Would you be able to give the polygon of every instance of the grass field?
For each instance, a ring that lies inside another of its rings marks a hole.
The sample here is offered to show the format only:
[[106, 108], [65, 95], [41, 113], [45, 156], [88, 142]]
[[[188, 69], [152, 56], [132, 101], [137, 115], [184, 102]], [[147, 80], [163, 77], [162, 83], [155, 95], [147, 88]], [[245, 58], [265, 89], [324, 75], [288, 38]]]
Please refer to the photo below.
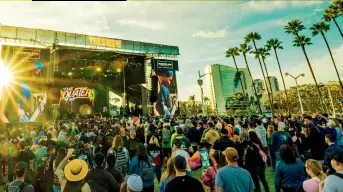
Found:
[[[269, 166], [266, 170], [266, 177], [269, 185], [270, 191], [271, 192], [275, 192], [274, 184], [273, 179], [273, 175], [272, 171], [270, 167]], [[201, 175], [200, 171], [195, 171], [194, 173], [193, 171], [193, 176], [198, 179], [200, 179]], [[158, 192], [158, 187], [159, 185], [157, 179], [155, 179], [155, 192]], [[4, 186], [0, 186], [0, 192], [3, 192], [4, 190]], [[261, 186], [261, 190], [264, 191], [262, 184], [259, 186]]]

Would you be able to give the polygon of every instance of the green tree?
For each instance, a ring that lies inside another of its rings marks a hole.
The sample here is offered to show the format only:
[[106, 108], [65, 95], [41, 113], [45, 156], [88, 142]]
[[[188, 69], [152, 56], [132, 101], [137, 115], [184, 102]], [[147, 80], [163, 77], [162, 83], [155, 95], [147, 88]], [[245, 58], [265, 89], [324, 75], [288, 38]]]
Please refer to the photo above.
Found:
[[[258, 40], [261, 40], [261, 35], [256, 32], [251, 32], [247, 34], [244, 39], [245, 41], [245, 43], [249, 43], [252, 42], [254, 46], [255, 50], [256, 53], [257, 49], [256, 42]], [[265, 75], [259, 55], [258, 55], [254, 58], [258, 59], [262, 73], [265, 81], [266, 78]], [[268, 96], [270, 103], [272, 102], [270, 93], [267, 90]], [[274, 114], [273, 112], [272, 110], [272, 114]], [[273, 105], [271, 104], [270, 104], [271, 106]]]
[[[226, 51], [226, 55], [225, 55], [227, 58], [232, 57], [233, 60], [235, 65], [236, 71], [238, 73], [240, 73], [237, 65], [235, 57], [240, 55], [239, 50], [237, 47], [233, 47], [235, 48], [230, 48]], [[244, 101], [246, 97], [246, 95], [243, 83], [241, 76], [240, 74], [239, 79], [241, 83], [241, 86], [244, 97]]]
[[273, 49], [274, 51], [274, 52], [277, 62], [280, 74], [282, 79], [284, 89], [285, 91], [287, 101], [288, 99], [287, 90], [286, 88], [284, 79], [283, 74], [280, 63], [278, 58], [277, 49], [283, 50], [282, 49], [284, 48], [281, 45], [282, 41], [281, 43], [277, 38], [272, 38], [268, 40], [267, 43], [266, 47], [270, 50]]
[[340, 77], [336, 64], [331, 51], [330, 47], [326, 38], [325, 33], [329, 31], [330, 29], [330, 25], [324, 22], [320, 22], [313, 24], [314, 25], [310, 28], [312, 31], [312, 35], [315, 36], [319, 34], [322, 36], [325, 42], [327, 47], [332, 61], [338, 78], [340, 85], [343, 92], [343, 85], [341, 80]]
[[325, 110], [323, 97], [318, 85], [316, 78], [313, 71], [312, 66], [307, 55], [306, 51], [305, 46], [312, 45], [311, 40], [310, 38], [303, 36], [299, 34], [301, 31], [305, 29], [305, 28], [301, 21], [299, 20], [292, 20], [288, 22], [288, 23], [284, 28], [286, 33], [289, 34], [291, 34], [295, 36], [294, 45], [292, 46], [301, 47], [302, 50], [305, 57], [312, 76], [315, 82], [316, 86], [320, 99], [323, 110]]
[[250, 68], [247, 61], [246, 54], [250, 52], [252, 48], [249, 44], [249, 47], [245, 42], [244, 44], [240, 44], [240, 46], [239, 50], [242, 54], [244, 58], [246, 65], [247, 68], [252, 82], [250, 83], [252, 83], [255, 95], [259, 110], [259, 113], [262, 114], [262, 109], [261, 107], [259, 98], [257, 94], [256, 88], [251, 72]]
[[338, 10], [334, 5], [330, 5], [325, 11], [323, 15], [323, 18], [322, 19], [327, 22], [329, 22], [333, 21], [335, 24], [337, 28], [338, 29], [341, 36], [343, 39], [343, 35], [342, 31], [339, 26], [336, 20], [336, 19], [339, 15], [339, 11]]
[[337, 10], [339, 12], [340, 12], [341, 15], [343, 15], [343, 1], [341, 0], [335, 0], [332, 5], [333, 5], [333, 8]]

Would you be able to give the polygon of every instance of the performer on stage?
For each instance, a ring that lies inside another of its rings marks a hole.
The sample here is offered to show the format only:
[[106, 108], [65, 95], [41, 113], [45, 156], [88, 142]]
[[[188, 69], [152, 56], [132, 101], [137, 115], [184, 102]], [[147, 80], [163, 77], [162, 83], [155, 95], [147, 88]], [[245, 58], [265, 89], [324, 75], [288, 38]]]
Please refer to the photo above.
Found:
[[159, 82], [158, 80], [157, 94], [158, 92], [157, 100], [158, 101], [153, 104], [154, 111], [154, 115], [157, 116], [170, 116], [170, 109], [172, 106], [172, 101], [170, 95], [169, 88], [168, 88], [173, 80], [174, 72], [171, 70], [167, 70], [169, 71], [157, 71], [156, 74], [158, 77]]
[[4, 123], [8, 123], [9, 121], [5, 114], [5, 109], [9, 99], [13, 97], [15, 102], [11, 112], [16, 113], [20, 122], [28, 122], [29, 120], [27, 115], [31, 115], [34, 111], [34, 100], [32, 96], [32, 85], [37, 79], [40, 74], [43, 67], [42, 62], [33, 62], [29, 64], [28, 76], [22, 75], [18, 76], [22, 79], [18, 79], [18, 83], [16, 91], [12, 92], [8, 90], [2, 91], [2, 99], [0, 105], [0, 122]]

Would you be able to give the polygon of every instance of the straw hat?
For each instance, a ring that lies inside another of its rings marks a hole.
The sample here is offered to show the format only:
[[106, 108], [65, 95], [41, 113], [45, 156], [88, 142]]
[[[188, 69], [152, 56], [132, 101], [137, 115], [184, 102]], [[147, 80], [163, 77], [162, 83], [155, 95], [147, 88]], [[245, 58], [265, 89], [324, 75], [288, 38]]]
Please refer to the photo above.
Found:
[[67, 180], [70, 181], [74, 182], [76, 181], [80, 181], [86, 177], [88, 173], [89, 169], [88, 164], [83, 160], [78, 159], [74, 159], [67, 164], [64, 169], [64, 174]]

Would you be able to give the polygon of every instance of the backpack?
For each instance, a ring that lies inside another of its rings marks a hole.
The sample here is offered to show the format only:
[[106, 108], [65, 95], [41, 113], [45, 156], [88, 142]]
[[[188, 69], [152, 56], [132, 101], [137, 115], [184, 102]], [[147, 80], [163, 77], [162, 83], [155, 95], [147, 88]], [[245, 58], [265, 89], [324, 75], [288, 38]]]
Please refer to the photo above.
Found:
[[166, 129], [162, 131], [162, 143], [166, 144], [170, 142], [171, 140], [171, 135], [169, 130]]
[[264, 151], [261, 150], [261, 149], [257, 144], [253, 143], [258, 149], [259, 150], [259, 154], [261, 157], [264, 163], [267, 163], [267, 156]]
[[25, 182], [22, 183], [18, 186], [10, 186], [9, 188], [9, 184], [6, 185], [4, 189], [5, 192], [22, 192], [26, 186], [27, 186], [29, 185]]
[[200, 159], [201, 161], [202, 167], [205, 171], [207, 169], [211, 166], [210, 164], [209, 151], [206, 149], [200, 149], [199, 151], [200, 155]]
[[139, 162], [139, 168], [141, 168], [140, 175], [143, 181], [153, 180], [155, 175], [155, 170], [151, 163], [150, 162], [140, 161]]
[[116, 169], [121, 172], [124, 176], [126, 175], [128, 171], [128, 167], [129, 161], [128, 157], [127, 157], [125, 152], [123, 148], [119, 149], [115, 149], [113, 152], [113, 154], [116, 160], [115, 165], [115, 169]]
[[48, 155], [41, 156], [38, 160], [36, 172], [36, 178], [38, 182], [43, 182], [47, 181], [47, 178], [49, 178], [48, 173], [54, 173], [52, 172], [53, 168], [53, 161], [52, 156]]
[[343, 174], [339, 173], [335, 173], [332, 175], [334, 175], [342, 179], [343, 179]]

